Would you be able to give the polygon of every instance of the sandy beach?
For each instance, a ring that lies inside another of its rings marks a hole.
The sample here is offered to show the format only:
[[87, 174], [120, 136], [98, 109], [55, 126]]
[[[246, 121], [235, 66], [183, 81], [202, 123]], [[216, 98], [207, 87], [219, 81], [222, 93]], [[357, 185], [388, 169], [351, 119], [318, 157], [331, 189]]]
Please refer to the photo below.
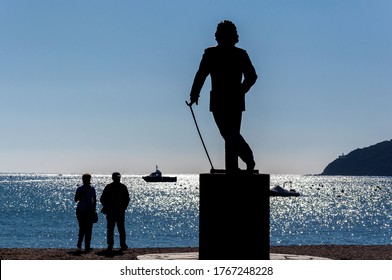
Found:
[[[3, 260], [136, 260], [137, 256], [146, 254], [178, 252], [197, 252], [199, 248], [191, 247], [185, 248], [131, 248], [123, 252], [114, 250], [110, 255], [102, 248], [97, 248], [88, 253], [71, 248], [70, 249], [44, 248], [35, 249], [29, 248], [0, 248], [0, 259]], [[313, 246], [274, 246], [270, 247], [270, 253], [285, 254], [304, 255], [322, 257], [338, 260], [392, 260], [392, 245], [366, 245], [362, 246], [354, 245], [323, 245]]]

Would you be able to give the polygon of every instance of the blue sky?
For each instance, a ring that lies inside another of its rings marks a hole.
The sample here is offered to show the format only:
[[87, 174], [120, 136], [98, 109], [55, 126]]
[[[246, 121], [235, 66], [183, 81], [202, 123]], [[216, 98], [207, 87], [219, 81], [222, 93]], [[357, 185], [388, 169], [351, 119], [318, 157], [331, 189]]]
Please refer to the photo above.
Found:
[[[387, 0], [345, 0], [341, 1], [275, 0], [124, 1], [1, 0], [0, 5], [0, 156], [0, 172], [109, 173], [116, 171], [128, 174], [144, 174], [154, 170], [157, 164], [164, 173], [195, 173], [208, 172], [210, 167], [188, 108], [185, 104], [204, 49], [215, 44], [214, 35], [217, 23], [224, 19], [232, 20], [237, 26], [240, 40], [237, 46], [246, 49], [260, 78], [246, 97], [247, 109], [243, 116], [242, 134], [254, 150], [257, 168], [264, 173], [318, 174], [340, 154], [391, 139], [392, 67], [392, 2]], [[199, 104], [193, 108], [205, 142], [215, 168], [224, 168], [224, 143], [208, 110], [210, 82], [208, 78], [203, 89]]]

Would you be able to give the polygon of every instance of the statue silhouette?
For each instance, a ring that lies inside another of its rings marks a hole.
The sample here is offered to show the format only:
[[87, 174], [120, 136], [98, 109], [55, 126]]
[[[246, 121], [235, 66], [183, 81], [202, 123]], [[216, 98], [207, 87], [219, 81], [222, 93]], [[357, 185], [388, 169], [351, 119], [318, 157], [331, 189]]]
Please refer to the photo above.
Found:
[[257, 79], [257, 74], [246, 51], [234, 45], [239, 41], [236, 27], [230, 20], [224, 20], [218, 24], [215, 36], [218, 45], [205, 49], [199, 68], [194, 79], [190, 94], [190, 102], [188, 105], [198, 104], [200, 92], [208, 75], [211, 77], [210, 110], [213, 114], [214, 119], [219, 130], [225, 142], [225, 165], [227, 173], [239, 172], [238, 161], [238, 157], [247, 164], [247, 171], [253, 172], [255, 165], [253, 153], [250, 147], [240, 133], [242, 114], [245, 109], [245, 95], [255, 83]]

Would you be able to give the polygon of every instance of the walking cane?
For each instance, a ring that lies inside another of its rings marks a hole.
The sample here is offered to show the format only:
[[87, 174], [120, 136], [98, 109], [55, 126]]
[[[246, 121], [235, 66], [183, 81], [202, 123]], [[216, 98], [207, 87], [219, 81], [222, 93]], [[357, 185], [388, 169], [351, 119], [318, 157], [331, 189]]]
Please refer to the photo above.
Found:
[[205, 151], [207, 155], [209, 162], [211, 166], [211, 168], [210, 173], [214, 173], [214, 168], [209, 155], [205, 145], [201, 134], [195, 117], [192, 107], [193, 106], [186, 101], [185, 101], [186, 103], [189, 107], [192, 114], [193, 119], [195, 124], [200, 138], [203, 145]]

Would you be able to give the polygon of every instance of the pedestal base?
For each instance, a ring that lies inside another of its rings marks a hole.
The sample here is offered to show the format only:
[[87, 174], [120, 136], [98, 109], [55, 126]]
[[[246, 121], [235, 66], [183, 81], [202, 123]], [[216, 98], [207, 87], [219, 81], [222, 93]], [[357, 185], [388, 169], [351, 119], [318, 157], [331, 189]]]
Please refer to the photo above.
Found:
[[270, 176], [267, 174], [238, 174], [234, 175], [222, 174], [200, 174], [200, 194], [199, 259], [206, 260], [265, 260], [269, 259], [269, 194]]

